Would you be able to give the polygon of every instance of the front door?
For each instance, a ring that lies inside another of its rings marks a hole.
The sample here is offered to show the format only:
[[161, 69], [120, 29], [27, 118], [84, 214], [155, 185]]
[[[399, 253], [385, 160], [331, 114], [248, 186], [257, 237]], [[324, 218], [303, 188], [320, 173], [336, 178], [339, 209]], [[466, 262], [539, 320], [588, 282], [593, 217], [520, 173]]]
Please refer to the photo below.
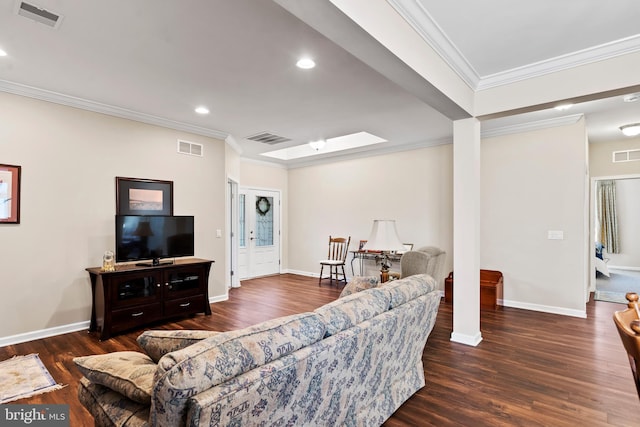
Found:
[[239, 278], [243, 279], [274, 274], [278, 274], [280, 270], [280, 194], [276, 191], [249, 189], [242, 188], [239, 193], [239, 217], [238, 262]]

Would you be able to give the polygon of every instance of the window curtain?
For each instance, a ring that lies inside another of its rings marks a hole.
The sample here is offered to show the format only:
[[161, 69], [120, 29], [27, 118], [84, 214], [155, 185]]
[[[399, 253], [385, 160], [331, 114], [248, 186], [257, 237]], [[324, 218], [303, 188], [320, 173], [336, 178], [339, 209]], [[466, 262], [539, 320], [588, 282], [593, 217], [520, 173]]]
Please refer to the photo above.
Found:
[[599, 240], [604, 246], [607, 252], [612, 254], [619, 253], [619, 245], [618, 228], [616, 208], [616, 188], [614, 180], [604, 180], [598, 181], [597, 190], [597, 217], [599, 229]]

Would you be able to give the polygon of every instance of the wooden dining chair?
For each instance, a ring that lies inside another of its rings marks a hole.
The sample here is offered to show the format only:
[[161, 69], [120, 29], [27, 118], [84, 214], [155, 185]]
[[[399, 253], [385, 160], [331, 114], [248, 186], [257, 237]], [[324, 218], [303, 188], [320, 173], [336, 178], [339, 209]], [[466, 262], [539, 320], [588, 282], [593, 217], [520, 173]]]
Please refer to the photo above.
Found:
[[627, 293], [626, 297], [629, 302], [626, 310], [614, 312], [613, 318], [624, 347], [628, 355], [630, 365], [638, 396], [640, 399], [640, 307], [638, 307], [638, 295], [635, 293]]
[[[346, 285], [346, 276], [344, 267], [348, 253], [348, 250], [350, 242], [350, 236], [346, 238], [329, 236], [329, 246], [327, 259], [320, 261], [321, 268], [319, 280], [319, 285], [321, 285], [323, 279], [330, 279], [330, 285], [332, 285], [335, 278], [337, 286], [340, 281], [343, 281]], [[329, 266], [329, 277], [323, 277], [323, 270], [325, 266]], [[338, 279], [340, 275], [342, 279]]]

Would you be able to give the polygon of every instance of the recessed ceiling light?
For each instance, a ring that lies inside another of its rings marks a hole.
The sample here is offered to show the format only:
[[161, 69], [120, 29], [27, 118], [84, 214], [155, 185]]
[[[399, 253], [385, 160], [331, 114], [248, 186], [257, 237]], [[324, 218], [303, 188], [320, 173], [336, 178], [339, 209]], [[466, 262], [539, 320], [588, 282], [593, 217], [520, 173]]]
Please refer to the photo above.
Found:
[[200, 106], [195, 109], [196, 114], [197, 113], [203, 115], [209, 114], [209, 109], [203, 106]]
[[556, 110], [560, 111], [564, 111], [569, 109], [574, 105], [570, 103], [564, 103], [566, 104], [561, 104], [554, 107]]
[[623, 102], [634, 102], [639, 100], [640, 98], [640, 94], [636, 93], [635, 94], [631, 94], [624, 96], [623, 100], [625, 101]]
[[4, 50], [0, 49], [0, 57], [8, 56], [7, 55], [7, 54]]
[[305, 69], [310, 69], [314, 68], [316, 64], [315, 63], [311, 58], [305, 57], [306, 58], [301, 58], [296, 64], [298, 68]]
[[640, 123], [634, 123], [636, 124], [632, 124], [621, 126], [620, 129], [624, 135], [629, 136], [635, 136], [640, 135]]

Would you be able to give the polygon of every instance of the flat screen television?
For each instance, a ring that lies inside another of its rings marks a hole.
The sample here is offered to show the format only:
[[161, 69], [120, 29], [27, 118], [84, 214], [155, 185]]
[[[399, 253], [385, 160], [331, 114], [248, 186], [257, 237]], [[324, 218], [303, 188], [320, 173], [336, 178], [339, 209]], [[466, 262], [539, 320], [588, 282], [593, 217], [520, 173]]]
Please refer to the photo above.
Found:
[[148, 266], [161, 265], [160, 259], [190, 256], [194, 256], [194, 216], [123, 215], [116, 215], [115, 223], [116, 227], [116, 249], [115, 254], [117, 262], [151, 260], [151, 262], [143, 262], [136, 265]]

